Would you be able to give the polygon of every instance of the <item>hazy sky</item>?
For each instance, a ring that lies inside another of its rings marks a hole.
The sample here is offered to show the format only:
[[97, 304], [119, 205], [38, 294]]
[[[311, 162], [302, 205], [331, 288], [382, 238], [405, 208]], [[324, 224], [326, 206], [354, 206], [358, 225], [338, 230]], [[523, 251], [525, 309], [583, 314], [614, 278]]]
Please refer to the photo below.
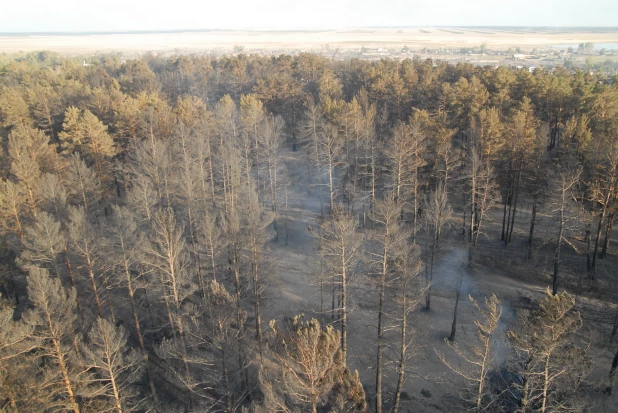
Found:
[[530, 26], [618, 26], [618, 0], [379, 0], [94, 0], [4, 0], [0, 10], [0, 32], [165, 30], [188, 29], [259, 29], [342, 28], [370, 26], [491, 25]]

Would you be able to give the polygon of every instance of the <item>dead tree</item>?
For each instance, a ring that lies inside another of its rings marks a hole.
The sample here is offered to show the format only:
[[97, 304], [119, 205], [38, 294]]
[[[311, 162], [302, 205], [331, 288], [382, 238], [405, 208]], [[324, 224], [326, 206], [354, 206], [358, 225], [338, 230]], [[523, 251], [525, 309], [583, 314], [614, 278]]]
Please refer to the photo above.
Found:
[[108, 238], [111, 249], [109, 257], [113, 262], [114, 273], [119, 277], [118, 284], [126, 289], [129, 300], [133, 325], [143, 361], [151, 393], [155, 402], [159, 402], [149, 363], [149, 355], [146, 349], [140, 320], [139, 303], [136, 298], [136, 293], [140, 285], [140, 272], [135, 269], [138, 261], [137, 252], [139, 238], [135, 216], [128, 208], [113, 206], [112, 224], [108, 228]]
[[34, 304], [34, 309], [24, 315], [25, 323], [34, 329], [34, 336], [39, 342], [40, 350], [39, 357], [44, 357], [49, 365], [40, 379], [39, 386], [47, 394], [48, 400], [47, 408], [53, 406], [79, 413], [81, 409], [78, 401], [78, 397], [83, 378], [80, 367], [79, 356], [75, 345], [76, 339], [74, 325], [76, 318], [76, 295], [75, 290], [65, 290], [58, 279], [50, 279], [48, 270], [32, 267], [29, 269], [28, 284], [28, 294], [30, 301]]
[[373, 218], [375, 224], [371, 239], [373, 246], [369, 247], [368, 252], [370, 259], [370, 266], [376, 278], [379, 299], [378, 310], [377, 341], [376, 368], [376, 391], [375, 412], [381, 413], [383, 405], [382, 397], [383, 361], [384, 344], [385, 339], [384, 335], [386, 319], [385, 304], [389, 300], [385, 295], [387, 286], [391, 281], [394, 259], [406, 246], [407, 231], [403, 227], [400, 217], [401, 213], [401, 206], [396, 200], [396, 193], [386, 195], [385, 199], [375, 202]]
[[314, 169], [313, 175], [315, 179], [312, 184], [317, 186], [321, 207], [323, 204], [322, 194], [323, 180], [323, 157], [321, 145], [320, 145], [326, 124], [323, 111], [321, 107], [310, 102], [304, 114], [304, 121], [300, 124], [302, 140], [307, 142], [307, 151]]
[[448, 195], [445, 187], [441, 182], [434, 192], [430, 193], [425, 203], [426, 207], [426, 216], [427, 224], [431, 237], [431, 252], [427, 254], [428, 258], [426, 273], [427, 288], [426, 291], [426, 303], [425, 308], [429, 311], [431, 304], [431, 285], [433, 278], [433, 269], [436, 256], [439, 250], [439, 242], [443, 231], [450, 221], [452, 216], [452, 210], [448, 201]]
[[579, 180], [580, 170], [574, 173], [560, 172], [557, 191], [558, 209], [553, 211], [558, 213], [558, 234], [554, 256], [554, 267], [552, 285], [552, 292], [555, 296], [558, 292], [558, 286], [560, 271], [562, 245], [567, 241], [565, 235], [566, 225], [574, 218], [568, 214], [568, 204], [572, 196], [571, 192], [573, 188]]
[[284, 139], [283, 131], [285, 126], [282, 116], [271, 116], [266, 118], [263, 128], [262, 151], [262, 157], [266, 165], [267, 173], [267, 180], [269, 187], [272, 211], [277, 212], [278, 182], [279, 154], [279, 150]]
[[553, 294], [547, 288], [546, 295], [539, 302], [539, 308], [531, 311], [521, 317], [517, 328], [507, 332], [507, 336], [516, 353], [515, 358], [515, 372], [520, 379], [516, 386], [519, 392], [518, 403], [521, 411], [537, 411], [541, 412], [560, 411], [570, 411], [576, 405], [575, 395], [587, 368], [585, 343], [576, 344], [574, 335], [582, 326], [582, 319], [578, 311], [574, 311], [575, 299], [567, 293]]
[[[100, 240], [97, 228], [91, 224], [84, 207], [70, 209], [70, 221], [68, 226], [69, 238], [71, 242], [71, 251], [75, 253], [79, 258], [79, 264], [77, 269], [82, 271], [86, 275], [90, 282], [97, 310], [98, 316], [102, 318], [104, 313], [103, 308], [105, 301], [103, 292], [105, 288], [106, 282], [101, 270], [101, 265], [102, 261]], [[113, 306], [110, 310], [113, 316]]]
[[461, 359], [460, 363], [449, 361], [443, 353], [436, 350], [439, 358], [452, 372], [466, 380], [468, 386], [461, 395], [464, 407], [472, 409], [477, 413], [482, 412], [489, 403], [490, 394], [488, 383], [488, 376], [494, 356], [492, 346], [494, 339], [493, 335], [498, 325], [502, 312], [502, 306], [500, 300], [493, 294], [491, 297], [485, 299], [484, 309], [470, 296], [469, 297], [479, 315], [475, 322], [475, 342], [465, 347], [445, 339], [447, 346]]
[[340, 162], [340, 154], [342, 150], [342, 144], [339, 137], [337, 127], [333, 125], [329, 125], [324, 128], [324, 133], [320, 135], [319, 149], [322, 154], [328, 178], [327, 184], [329, 195], [329, 206], [331, 210], [335, 208], [335, 201], [336, 193], [335, 180], [336, 168]]
[[347, 326], [348, 314], [347, 295], [349, 283], [354, 273], [363, 239], [361, 234], [357, 233], [358, 222], [357, 217], [346, 212], [341, 206], [333, 209], [329, 215], [320, 225], [320, 231], [321, 237], [319, 245], [323, 250], [326, 267], [334, 280], [334, 284], [340, 287], [340, 297], [339, 320], [341, 324], [341, 346], [345, 362], [347, 354]]
[[282, 330], [272, 320], [270, 324], [273, 333], [271, 344], [274, 358], [281, 367], [282, 371], [281, 383], [283, 387], [280, 391], [293, 400], [295, 405], [306, 411], [317, 413], [318, 407], [328, 402], [334, 402], [340, 405], [347, 405], [350, 412], [361, 412], [365, 410], [365, 394], [358, 376], [358, 372], [351, 374], [347, 367], [340, 344], [341, 340], [341, 334], [328, 325], [324, 330], [316, 319], [305, 322], [301, 315], [289, 320]]
[[409, 244], [400, 250], [394, 261], [395, 276], [392, 284], [395, 289], [394, 297], [400, 312], [398, 320], [400, 333], [399, 336], [399, 351], [397, 363], [397, 374], [398, 376], [393, 405], [393, 412], [398, 413], [400, 408], [402, 391], [406, 378], [406, 368], [409, 355], [409, 349], [414, 339], [409, 333], [409, 329], [408, 322], [410, 313], [416, 309], [421, 301], [427, 285], [419, 276], [422, 270], [422, 262], [420, 256], [420, 250], [418, 246]]
[[85, 368], [93, 375], [90, 380], [89, 397], [101, 400], [102, 404], [98, 408], [113, 410], [117, 413], [127, 413], [142, 410], [145, 406], [145, 399], [136, 391], [135, 384], [139, 381], [141, 374], [140, 370], [143, 366], [137, 353], [128, 348], [126, 335], [122, 326], [116, 327], [109, 321], [99, 318], [88, 334], [88, 344], [83, 348]]

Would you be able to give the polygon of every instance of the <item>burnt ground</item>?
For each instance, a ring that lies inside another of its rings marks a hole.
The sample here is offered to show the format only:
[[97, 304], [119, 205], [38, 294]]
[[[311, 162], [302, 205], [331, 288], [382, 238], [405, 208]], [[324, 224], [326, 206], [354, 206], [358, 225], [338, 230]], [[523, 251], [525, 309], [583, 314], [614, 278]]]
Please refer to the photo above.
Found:
[[[524, 204], [518, 211], [512, 244], [505, 246], [499, 242], [501, 225], [501, 211], [497, 205], [491, 212], [486, 224], [485, 236], [479, 241], [473, 267], [467, 268], [467, 252], [461, 232], [461, 210], [455, 209], [452, 227], [443, 238], [440, 255], [435, 263], [431, 310], [418, 309], [412, 313], [409, 326], [413, 340], [402, 402], [403, 412], [448, 412], [450, 407], [443, 397], [463, 383], [452, 375], [437, 357], [436, 350], [444, 352], [449, 360], [458, 362], [443, 341], [450, 334], [455, 297], [456, 282], [459, 272], [463, 270], [463, 283], [458, 315], [457, 341], [464, 344], [474, 336], [474, 312], [468, 294], [481, 303], [487, 295], [495, 294], [502, 301], [503, 313], [494, 344], [494, 366], [497, 370], [511, 355], [505, 341], [505, 332], [514, 326], [518, 311], [531, 308], [551, 283], [554, 244], [552, 232], [556, 232], [549, 212], [541, 211], [537, 228], [533, 258], [528, 260], [527, 239], [529, 211]], [[316, 226], [316, 220], [322, 209], [318, 188], [312, 185], [308, 178], [309, 173], [301, 152], [284, 151], [285, 167], [293, 183], [279, 193], [282, 199], [287, 192], [287, 211], [282, 207], [278, 221], [278, 239], [270, 242], [270, 255], [274, 262], [274, 269], [266, 293], [267, 299], [264, 311], [265, 321], [303, 313], [326, 323], [335, 322], [328, 311], [331, 304], [330, 290], [325, 289], [323, 299], [323, 312], [320, 312], [320, 288], [316, 275], [316, 257], [312, 233], [307, 226]], [[591, 342], [592, 370], [585, 384], [590, 390], [596, 412], [618, 412], [618, 396], [607, 397], [598, 392], [605, 387], [612, 355], [607, 344], [617, 307], [614, 303], [607, 287], [616, 281], [616, 258], [612, 255], [599, 261], [598, 280], [590, 281], [585, 278], [585, 258], [582, 247], [578, 252], [567, 246], [565, 250], [561, 285], [577, 296], [577, 307], [586, 322], [580, 338]], [[358, 370], [370, 403], [374, 395], [375, 340], [377, 320], [377, 294], [362, 273], [362, 265], [350, 285], [348, 363], [352, 370]], [[396, 330], [391, 327], [386, 331], [393, 347], [385, 351], [387, 362], [384, 381], [386, 403], [390, 403], [398, 379], [395, 367]], [[362, 197], [358, 197], [356, 209], [362, 211]], [[418, 242], [422, 245], [424, 240], [420, 234]], [[618, 251], [613, 244], [609, 252]]]

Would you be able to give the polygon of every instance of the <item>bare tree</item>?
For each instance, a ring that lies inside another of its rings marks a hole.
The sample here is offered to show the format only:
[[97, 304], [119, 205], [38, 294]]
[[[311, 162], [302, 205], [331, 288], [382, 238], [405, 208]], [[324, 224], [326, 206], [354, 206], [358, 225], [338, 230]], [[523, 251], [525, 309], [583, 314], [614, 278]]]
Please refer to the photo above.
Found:
[[410, 126], [411, 148], [412, 161], [411, 164], [411, 190], [413, 213], [413, 243], [416, 243], [416, 235], [418, 231], [419, 214], [419, 210], [422, 198], [420, 194], [421, 182], [421, 168], [427, 163], [424, 159], [426, 148], [425, 137], [421, 127], [421, 122], [417, 121], [413, 121]]
[[248, 190], [246, 196], [246, 202], [243, 211], [247, 221], [243, 229], [248, 247], [247, 246], [248, 259], [251, 269], [253, 312], [255, 323], [257, 344], [260, 357], [263, 357], [262, 328], [261, 308], [263, 292], [266, 284], [265, 275], [273, 271], [265, 255], [265, 244], [266, 240], [265, 227], [269, 224], [264, 222], [261, 218], [262, 213], [256, 191]]
[[322, 178], [324, 161], [323, 160], [320, 144], [326, 123], [323, 110], [320, 106], [310, 102], [308, 105], [304, 115], [304, 119], [300, 126], [301, 130], [300, 132], [302, 141], [307, 142], [306, 149], [310, 157], [313, 170], [311, 184], [317, 186], [319, 193], [320, 204], [322, 207], [322, 189], [323, 183]]
[[[68, 227], [69, 237], [71, 244], [71, 251], [75, 253], [80, 259], [77, 269], [82, 271], [89, 279], [99, 317], [103, 317], [103, 308], [105, 300], [102, 292], [108, 285], [102, 270], [102, 261], [100, 245], [100, 239], [98, 235], [98, 230], [95, 226], [91, 224], [84, 208], [70, 208], [70, 221]], [[110, 309], [113, 316], [113, 305]]]
[[427, 286], [426, 293], [425, 307], [428, 311], [431, 306], [431, 286], [433, 279], [433, 272], [434, 262], [439, 249], [442, 232], [448, 224], [452, 216], [452, 210], [448, 201], [448, 195], [446, 191], [446, 187], [440, 182], [435, 191], [431, 192], [426, 200], [426, 218], [431, 237], [431, 252], [427, 254], [428, 258], [426, 273]]
[[559, 177], [558, 186], [557, 190], [558, 206], [554, 212], [558, 212], [558, 236], [556, 242], [554, 257], [554, 267], [552, 285], [552, 292], [555, 296], [558, 292], [558, 287], [561, 259], [561, 252], [563, 243], [567, 241], [565, 233], [568, 224], [574, 217], [568, 213], [569, 201], [572, 196], [571, 192], [573, 188], [579, 180], [581, 170], [573, 172], [560, 172]]
[[77, 204], [81, 206], [90, 213], [96, 211], [99, 206], [98, 204], [101, 199], [100, 182], [95, 173], [88, 167], [83, 159], [75, 152], [70, 158], [67, 173], [67, 185], [70, 189], [70, 194]]
[[23, 266], [27, 268], [28, 266], [33, 265], [53, 271], [56, 278], [61, 279], [61, 273], [58, 261], [58, 256], [65, 248], [66, 240], [65, 235], [61, 230], [61, 225], [50, 215], [44, 212], [40, 212], [37, 217], [35, 224], [26, 228], [26, 236], [24, 239], [24, 250], [21, 255]]
[[378, 306], [377, 344], [376, 367], [376, 392], [375, 411], [381, 413], [383, 406], [382, 396], [383, 362], [385, 322], [386, 324], [385, 303], [389, 301], [385, 294], [387, 285], [391, 280], [395, 258], [405, 246], [407, 235], [401, 221], [401, 206], [396, 200], [396, 193], [386, 195], [384, 200], [377, 201], [374, 207], [373, 219], [377, 225], [374, 228], [371, 238], [374, 248], [369, 247], [370, 264], [375, 275], [379, 298]]
[[282, 116], [271, 116], [265, 118], [263, 129], [263, 134], [261, 152], [262, 150], [262, 157], [266, 165], [267, 173], [267, 180], [270, 190], [269, 189], [272, 211], [277, 212], [278, 171], [279, 165], [279, 150], [284, 138], [283, 132], [285, 125]]
[[406, 378], [407, 362], [410, 356], [409, 349], [412, 343], [415, 338], [409, 333], [409, 321], [410, 313], [417, 308], [424, 294], [424, 291], [427, 287], [426, 283], [420, 280], [419, 274], [422, 272], [422, 262], [420, 258], [420, 248], [416, 245], [408, 245], [399, 251], [394, 261], [394, 270], [396, 275], [393, 281], [393, 286], [395, 289], [395, 301], [400, 311], [397, 321], [399, 324], [399, 351], [396, 370], [398, 376], [393, 405], [393, 412], [398, 413], [401, 405], [401, 395]]
[[210, 279], [215, 280], [217, 279], [218, 257], [222, 254], [222, 250], [224, 247], [221, 236], [221, 228], [219, 223], [220, 219], [215, 215], [206, 215], [200, 217], [200, 224], [198, 228], [198, 234], [202, 241], [201, 241], [208, 259], [208, 263]]
[[273, 332], [272, 345], [274, 359], [281, 365], [282, 373], [280, 385], [283, 386], [282, 392], [289, 397], [294, 405], [313, 413], [317, 413], [318, 407], [333, 399], [344, 398], [340, 402], [353, 405], [351, 411], [361, 412], [365, 410], [365, 395], [357, 373], [353, 376], [347, 368], [340, 344], [341, 340], [341, 334], [328, 325], [324, 330], [316, 319], [306, 322], [301, 315], [288, 320], [283, 330], [279, 329], [274, 320], [269, 323]]
[[[242, 340], [244, 334], [242, 328], [246, 318], [246, 313], [237, 314], [236, 298], [226, 290], [224, 286], [213, 279], [209, 285], [212, 304], [211, 326], [212, 332], [212, 348], [215, 355], [213, 363], [219, 366], [214, 370], [218, 372], [217, 380], [226, 412], [232, 412], [237, 404], [243, 397], [235, 390], [243, 380], [243, 370], [245, 366], [241, 364], [234, 370], [235, 349]], [[242, 324], [237, 324], [239, 319]]]
[[102, 400], [103, 404], [98, 406], [99, 411], [114, 411], [118, 413], [141, 411], [144, 407], [144, 400], [137, 392], [134, 386], [140, 378], [142, 365], [138, 354], [127, 347], [127, 337], [122, 326], [116, 327], [109, 321], [99, 318], [88, 334], [88, 345], [83, 347], [84, 357], [84, 365], [92, 375], [89, 388], [89, 397]]
[[57, 174], [49, 173], [43, 174], [39, 180], [37, 188], [37, 197], [40, 199], [39, 208], [44, 211], [54, 216], [56, 220], [61, 221], [66, 217], [66, 213], [68, 196], [65, 184], [59, 177]]
[[177, 222], [174, 212], [170, 209], [164, 209], [156, 212], [151, 227], [151, 231], [147, 241], [142, 246], [142, 256], [143, 264], [150, 268], [157, 275], [162, 286], [161, 297], [166, 309], [169, 325], [173, 333], [181, 337], [184, 333], [183, 322], [183, 305], [185, 301], [196, 289], [190, 271], [190, 262], [188, 258], [182, 226]]
[[31, 267], [27, 278], [28, 282], [28, 296], [35, 309], [23, 315], [25, 323], [34, 329], [34, 337], [39, 341], [40, 345], [38, 356], [47, 359], [51, 367], [44, 370], [38, 382], [38, 387], [48, 392], [49, 401], [46, 407], [64, 409], [79, 413], [80, 409], [78, 402], [79, 388], [81, 381], [78, 355], [74, 346], [75, 332], [73, 324], [76, 318], [76, 294], [74, 289], [67, 291], [61, 285], [60, 280], [50, 278], [47, 270]]
[[23, 226], [22, 222], [24, 218], [24, 209], [26, 201], [26, 194], [21, 186], [8, 180], [2, 180], [0, 183], [0, 212], [2, 215], [2, 224], [5, 229], [18, 235], [21, 240], [24, 236]]
[[393, 135], [386, 150], [386, 154], [388, 158], [392, 172], [392, 182], [391, 186], [396, 200], [402, 202], [407, 199], [407, 193], [410, 187], [413, 183], [414, 171], [413, 165], [415, 160], [414, 156], [415, 152], [415, 147], [414, 142], [411, 136], [412, 132], [410, 125], [399, 122], [394, 127], [392, 133]]
[[609, 148], [605, 148], [599, 167], [600, 171], [593, 189], [593, 200], [599, 204], [599, 208], [598, 225], [595, 234], [594, 247], [591, 264], [588, 273], [590, 279], [595, 279], [596, 264], [597, 258], [600, 254], [599, 249], [601, 239], [601, 235], [604, 225], [611, 227], [611, 221], [613, 218], [611, 213], [613, 204], [615, 203], [618, 190], [618, 144], [614, 143]]
[[137, 175], [132, 181], [131, 186], [126, 195], [126, 201], [127, 205], [136, 215], [136, 219], [142, 224], [149, 224], [152, 219], [153, 219], [155, 207], [157, 206], [158, 201], [156, 193], [151, 181], [145, 175]]
[[252, 94], [240, 96], [240, 119], [242, 126], [243, 154], [246, 164], [246, 174], [248, 179], [253, 168], [256, 173], [254, 174], [259, 192], [260, 190], [260, 169], [261, 163], [260, 148], [263, 137], [264, 120], [266, 116], [262, 103], [255, 94]]
[[485, 308], [482, 308], [470, 295], [469, 297], [479, 314], [475, 322], [476, 327], [475, 334], [475, 343], [467, 347], [463, 347], [458, 344], [445, 339], [445, 342], [461, 360], [460, 364], [451, 361], [441, 352], [436, 350], [441, 361], [455, 374], [465, 379], [469, 387], [462, 395], [465, 408], [473, 409], [477, 413], [482, 412], [490, 402], [490, 398], [488, 382], [488, 376], [493, 360], [492, 345], [494, 340], [493, 335], [498, 325], [502, 312], [502, 306], [500, 300], [493, 294], [491, 297], [485, 299]]
[[[25, 378], [18, 375], [29, 369], [21, 367], [30, 365], [26, 359], [27, 355], [37, 348], [38, 342], [33, 338], [34, 327], [19, 320], [14, 319], [15, 308], [0, 296], [0, 409], [8, 412], [29, 411], [27, 406], [22, 406], [19, 392], [21, 386], [25, 387], [29, 384]], [[23, 380], [26, 383], [19, 383]]]
[[339, 319], [341, 323], [341, 346], [345, 362], [347, 358], [347, 331], [348, 307], [347, 303], [348, 297], [348, 285], [353, 275], [359, 256], [359, 251], [362, 245], [363, 239], [362, 234], [357, 233], [357, 217], [346, 212], [340, 205], [333, 209], [320, 225], [320, 234], [319, 247], [323, 249], [325, 263], [334, 280], [334, 284], [339, 286], [340, 292], [340, 298]]
[[158, 398], [150, 368], [148, 364], [149, 356], [146, 349], [139, 314], [139, 303], [136, 298], [136, 293], [141, 283], [139, 279], [140, 272], [135, 269], [138, 261], [137, 252], [139, 237], [134, 215], [128, 208], [113, 206], [113, 215], [111, 223], [108, 227], [109, 244], [110, 249], [108, 259], [113, 261], [112, 267], [114, 272], [119, 279], [117, 283], [125, 288], [128, 296], [135, 333], [142, 356], [150, 390], [156, 403]]
[[573, 336], [581, 327], [582, 319], [578, 311], [574, 311], [575, 299], [567, 293], [553, 294], [547, 289], [546, 294], [539, 302], [539, 308], [522, 315], [516, 329], [507, 332], [507, 336], [516, 353], [515, 362], [515, 370], [520, 380], [517, 386], [519, 393], [518, 402], [520, 410], [525, 412], [532, 411], [546, 412], [553, 411], [570, 411], [576, 405], [574, 398], [586, 368], [585, 347], [576, 344]]
[[469, 190], [470, 224], [468, 230], [469, 262], [471, 264], [473, 260], [474, 250], [480, 236], [483, 232], [483, 223], [486, 218], [487, 213], [494, 203], [495, 190], [494, 175], [493, 169], [487, 160], [482, 159], [473, 147], [468, 152], [468, 166], [467, 177], [469, 184]]
[[246, 314], [242, 307], [244, 301], [246, 297], [247, 287], [245, 280], [247, 263], [246, 260], [246, 239], [243, 232], [245, 223], [242, 211], [238, 206], [229, 207], [224, 217], [222, 226], [227, 250], [227, 259], [228, 265], [227, 277], [233, 286], [236, 319], [237, 327], [239, 330], [238, 337], [240, 339], [236, 340], [239, 370], [242, 371], [244, 378], [243, 383], [246, 390], [248, 383], [248, 378], [246, 368], [246, 354], [247, 348], [243, 348], [243, 344], [242, 339], [246, 332]]
[[39, 202], [36, 191], [38, 180], [43, 172], [54, 172], [60, 168], [58, 156], [53, 147], [49, 142], [49, 137], [43, 133], [43, 131], [22, 125], [12, 130], [9, 135], [8, 144], [8, 153], [11, 164], [11, 172], [22, 185], [27, 195], [27, 202], [32, 214], [36, 216], [36, 207]]
[[176, 149], [180, 156], [180, 175], [176, 180], [182, 185], [179, 193], [188, 228], [188, 235], [187, 239], [192, 257], [192, 261], [196, 263], [195, 267], [197, 272], [198, 284], [203, 298], [206, 294], [206, 289], [202, 271], [199, 247], [197, 222], [198, 218], [198, 182], [195, 178], [196, 166], [199, 160], [194, 152], [193, 141], [191, 138], [192, 131], [182, 123], [177, 126], [176, 141]]
[[342, 149], [337, 127], [333, 125], [327, 125], [324, 129], [319, 145], [328, 177], [327, 185], [329, 193], [329, 206], [331, 210], [335, 207], [335, 198], [336, 194], [335, 179], [336, 168], [340, 161], [339, 157]]

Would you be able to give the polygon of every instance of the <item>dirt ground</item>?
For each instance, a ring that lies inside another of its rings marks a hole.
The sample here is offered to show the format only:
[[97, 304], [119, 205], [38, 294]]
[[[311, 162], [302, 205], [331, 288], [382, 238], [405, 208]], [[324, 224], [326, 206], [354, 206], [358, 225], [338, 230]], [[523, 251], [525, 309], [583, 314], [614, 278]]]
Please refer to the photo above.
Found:
[[[474, 308], [468, 298], [469, 294], [480, 302], [493, 293], [502, 301], [503, 313], [494, 344], [494, 367], [500, 366], [510, 355], [505, 343], [505, 332], [515, 324], [518, 309], [525, 308], [542, 296], [547, 284], [545, 278], [515, 277], [497, 263], [486, 260], [466, 270], [467, 252], [464, 248], [459, 228], [455, 227], [446, 236], [442, 254], [435, 265], [432, 292], [432, 308], [429, 312], [420, 309], [412, 314], [410, 325], [414, 339], [413, 355], [409, 361], [409, 370], [402, 400], [403, 412], [451, 412], [443, 396], [461, 383], [451, 376], [436, 355], [436, 350], [444, 352], [451, 361], [456, 361], [443, 340], [450, 334], [457, 276], [463, 270], [463, 291], [459, 308], [457, 338], [461, 343], [474, 336]], [[313, 273], [315, 252], [312, 235], [307, 226], [315, 224], [321, 208], [317, 189], [309, 185], [307, 169], [302, 160], [304, 154], [285, 150], [286, 166], [294, 184], [287, 188], [288, 212], [288, 242], [286, 246], [283, 219], [278, 218], [279, 240], [271, 242], [270, 246], [276, 269], [266, 293], [270, 298], [264, 310], [266, 320], [279, 319], [301, 313], [328, 323], [332, 321], [329, 314], [320, 314], [320, 301], [319, 286]], [[351, 281], [348, 361], [351, 368], [358, 370], [370, 403], [374, 395], [375, 342], [377, 319], [377, 293], [360, 276]], [[611, 326], [610, 314], [615, 314], [615, 308], [608, 300], [578, 297], [578, 308], [589, 321], [585, 334], [603, 341]], [[592, 348], [593, 364], [600, 369], [588, 379], [594, 385], [604, 383], [611, 361], [611, 355], [606, 348]], [[387, 403], [396, 386], [397, 378], [394, 366], [395, 353], [392, 348], [385, 351], [387, 359], [385, 385]], [[618, 398], [598, 395], [595, 399], [594, 412], [618, 412]], [[325, 307], [330, 307], [330, 296], [326, 290]], [[396, 332], [391, 327], [386, 334], [394, 339]], [[522, 212], [521, 220], [524, 224], [527, 216]]]
[[22, 51], [48, 50], [70, 55], [80, 54], [114, 52], [136, 53], [148, 51], [164, 53], [190, 53], [218, 50], [232, 51], [235, 46], [242, 46], [246, 51], [291, 50], [359, 49], [364, 46], [370, 48], [407, 46], [411, 48], [470, 47], [486, 44], [488, 48], [505, 50], [511, 47], [534, 47], [554, 45], [577, 44], [584, 42], [603, 43], [618, 43], [618, 30], [539, 29], [484, 28], [377, 28], [334, 31], [204, 31], [152, 33], [28, 35], [0, 35], [0, 52], [11, 53]]

